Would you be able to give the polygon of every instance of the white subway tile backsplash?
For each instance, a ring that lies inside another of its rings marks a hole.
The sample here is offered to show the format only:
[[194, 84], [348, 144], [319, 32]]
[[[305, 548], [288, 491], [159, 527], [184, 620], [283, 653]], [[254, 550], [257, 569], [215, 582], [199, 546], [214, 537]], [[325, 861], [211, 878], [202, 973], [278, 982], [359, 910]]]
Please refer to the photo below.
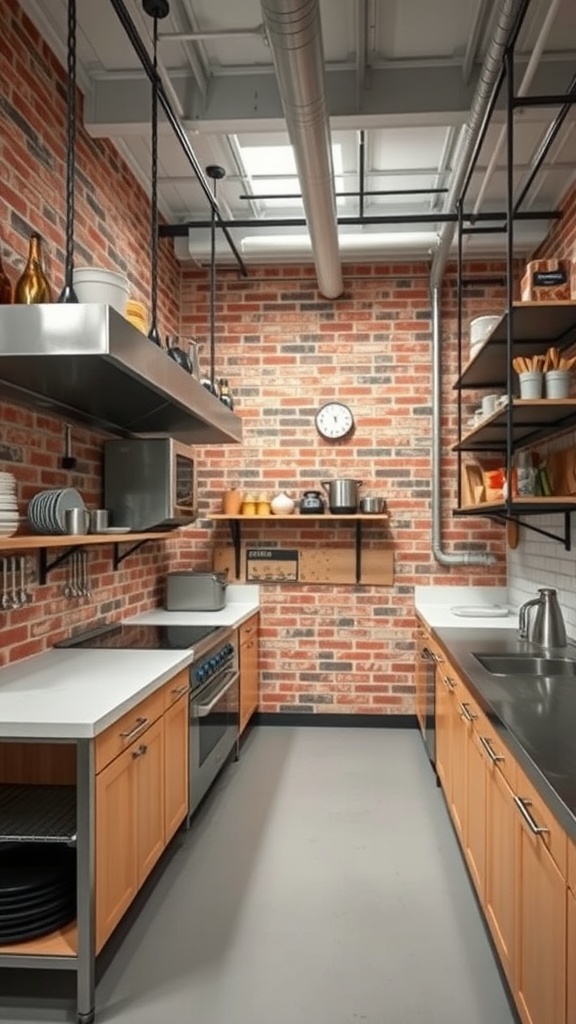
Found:
[[[538, 587], [554, 587], [558, 592], [558, 599], [563, 612], [568, 635], [571, 639], [576, 640], [576, 550], [567, 551], [560, 541], [545, 537], [523, 525], [520, 530], [520, 540], [517, 549], [508, 550], [507, 561], [509, 598], [513, 605], [518, 605], [535, 596]], [[564, 537], [564, 514], [555, 513], [530, 518], [526, 523], [560, 537]]]

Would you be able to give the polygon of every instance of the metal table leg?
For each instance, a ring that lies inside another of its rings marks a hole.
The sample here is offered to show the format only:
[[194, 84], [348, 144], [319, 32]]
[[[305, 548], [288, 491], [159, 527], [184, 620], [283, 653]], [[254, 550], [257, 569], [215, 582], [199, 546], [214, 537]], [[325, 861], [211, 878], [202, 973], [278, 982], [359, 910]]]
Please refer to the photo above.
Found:
[[78, 939], [77, 962], [77, 1017], [79, 1024], [92, 1024], [95, 1012], [95, 897], [94, 886], [95, 864], [95, 783], [94, 740], [78, 740], [76, 745], [77, 775], [77, 919]]

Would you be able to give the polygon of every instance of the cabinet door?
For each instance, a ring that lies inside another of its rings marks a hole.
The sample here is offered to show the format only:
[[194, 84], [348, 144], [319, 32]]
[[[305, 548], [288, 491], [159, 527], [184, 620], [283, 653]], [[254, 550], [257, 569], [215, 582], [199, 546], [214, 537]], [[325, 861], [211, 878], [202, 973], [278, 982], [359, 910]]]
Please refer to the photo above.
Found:
[[429, 653], [427, 653], [427, 647], [428, 635], [426, 631], [419, 627], [417, 631], [416, 651], [415, 674], [415, 710], [418, 722], [422, 735], [425, 736], [426, 724], [426, 683], [429, 664]]
[[464, 853], [479, 899], [483, 902], [485, 891], [486, 861], [487, 774], [487, 762], [485, 752], [476, 729], [472, 728], [469, 733], [467, 748], [466, 787], [466, 811]]
[[500, 771], [494, 764], [488, 764], [486, 776], [486, 846], [485, 909], [486, 918], [505, 973], [511, 984], [514, 949], [514, 918], [515, 862], [514, 841], [516, 822], [516, 812], [513, 800], [514, 795]]
[[449, 785], [449, 807], [455, 828], [462, 845], [465, 845], [465, 830], [467, 795], [467, 750], [470, 739], [470, 722], [463, 710], [466, 706], [466, 693], [461, 683], [449, 677], [454, 688], [451, 694], [451, 716], [450, 720], [451, 738], [451, 777]]
[[96, 940], [96, 952], [100, 950], [124, 914], [137, 892], [136, 843], [136, 772], [131, 750], [127, 750], [108, 765], [96, 778], [95, 797], [95, 818], [96, 840], [95, 846]]
[[[513, 989], [519, 1013], [524, 1024], [566, 1024], [566, 882], [541, 838], [516, 809], [516, 921]], [[535, 824], [540, 825], [531, 807], [527, 808]]]
[[164, 717], [164, 757], [165, 779], [164, 837], [166, 844], [176, 831], [188, 813], [188, 797], [189, 771], [188, 767], [189, 703], [187, 694], [176, 700], [166, 711]]
[[567, 934], [568, 938], [567, 945], [567, 1024], [576, 1024], [576, 894], [570, 889], [568, 889], [567, 904]]
[[435, 683], [435, 744], [436, 748], [435, 767], [446, 798], [449, 804], [450, 796], [451, 764], [452, 700], [452, 695], [449, 681], [442, 667], [437, 667]]
[[160, 856], [164, 848], [164, 741], [163, 718], [151, 726], [140, 740], [134, 745], [131, 755], [136, 767], [136, 776], [137, 882], [141, 885]]
[[259, 702], [259, 657], [258, 631], [259, 615], [255, 615], [242, 624], [239, 630], [240, 644], [240, 733], [245, 728], [253, 713], [257, 710]]

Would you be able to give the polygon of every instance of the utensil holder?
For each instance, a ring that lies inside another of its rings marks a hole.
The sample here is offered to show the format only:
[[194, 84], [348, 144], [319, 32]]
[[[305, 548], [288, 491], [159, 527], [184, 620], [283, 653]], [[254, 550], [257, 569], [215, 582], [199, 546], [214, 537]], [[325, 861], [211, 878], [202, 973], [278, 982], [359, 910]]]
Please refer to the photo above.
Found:
[[543, 373], [539, 371], [530, 371], [518, 374], [520, 387], [520, 398], [525, 399], [538, 399], [542, 397], [543, 377]]
[[551, 399], [559, 399], [568, 397], [570, 389], [570, 372], [567, 370], [552, 370], [545, 373], [545, 397]]

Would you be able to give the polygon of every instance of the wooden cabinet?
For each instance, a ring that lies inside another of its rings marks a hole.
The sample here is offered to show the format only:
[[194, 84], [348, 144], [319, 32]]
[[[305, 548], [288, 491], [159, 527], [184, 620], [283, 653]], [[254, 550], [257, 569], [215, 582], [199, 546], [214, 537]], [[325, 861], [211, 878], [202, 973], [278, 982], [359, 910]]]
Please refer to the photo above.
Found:
[[566, 997], [567, 887], [567, 837], [523, 774], [519, 771], [515, 804], [516, 814], [515, 837], [516, 884], [515, 915], [515, 946], [513, 988], [519, 1014], [524, 1024], [566, 1024]]
[[456, 831], [462, 844], [466, 844], [467, 802], [468, 764], [468, 748], [470, 741], [470, 725], [475, 715], [470, 709], [467, 693], [460, 680], [452, 673], [449, 677], [451, 689], [450, 737], [451, 749], [451, 781], [449, 793], [449, 808]]
[[415, 690], [415, 710], [418, 724], [423, 737], [425, 735], [426, 727], [427, 699], [427, 680], [430, 662], [430, 653], [428, 645], [429, 635], [425, 629], [418, 627], [416, 634]]
[[515, 882], [515, 856], [514, 841], [516, 821], [513, 792], [496, 762], [489, 759], [487, 764], [486, 785], [486, 816], [485, 879], [484, 910], [487, 922], [505, 974], [512, 986], [514, 948]]
[[240, 690], [240, 734], [245, 729], [251, 717], [258, 708], [259, 702], [259, 615], [255, 614], [239, 627]]
[[450, 803], [452, 784], [452, 741], [453, 727], [452, 720], [454, 712], [453, 689], [453, 682], [444, 665], [437, 668], [435, 679], [435, 763], [436, 771], [448, 803]]
[[163, 721], [159, 719], [151, 725], [121, 754], [115, 758], [97, 774], [95, 791], [96, 809], [96, 856], [95, 879], [96, 901], [96, 949], [99, 951], [123, 915], [164, 848], [163, 738]]
[[164, 838], [166, 843], [171, 839], [188, 813], [189, 788], [189, 674], [188, 668], [165, 687], [164, 738]]
[[483, 899], [485, 894], [486, 862], [487, 777], [486, 754], [475, 726], [470, 728], [466, 743], [466, 772], [465, 783], [466, 793], [465, 797], [466, 815], [463, 833], [463, 849], [470, 873], [479, 898]]
[[566, 1024], [576, 1024], [576, 890], [569, 887], [567, 897], [567, 962], [566, 967], [567, 989]]

